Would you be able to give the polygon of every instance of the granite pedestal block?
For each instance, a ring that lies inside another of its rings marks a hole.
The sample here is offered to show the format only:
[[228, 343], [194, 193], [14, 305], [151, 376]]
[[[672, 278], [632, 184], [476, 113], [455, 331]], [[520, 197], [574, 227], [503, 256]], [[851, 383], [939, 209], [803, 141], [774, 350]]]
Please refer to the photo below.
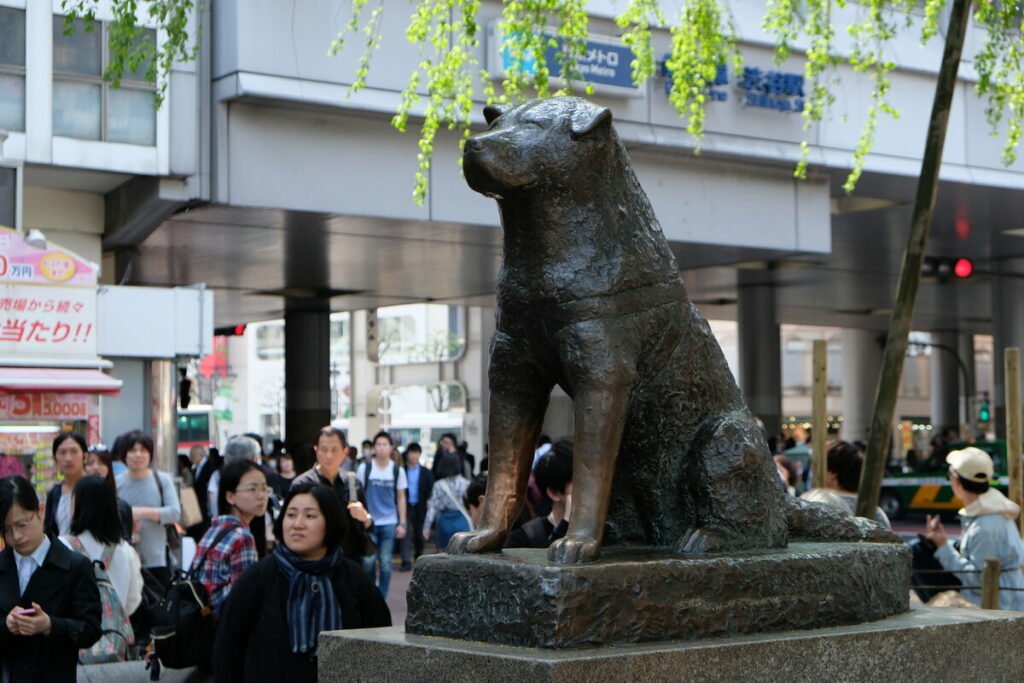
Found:
[[727, 554], [693, 556], [608, 548], [598, 562], [579, 565], [548, 565], [545, 550], [507, 550], [500, 554], [423, 556], [417, 561], [408, 595], [407, 633], [529, 647], [562, 648], [672, 640], [835, 626], [877, 620], [907, 611], [909, 604], [910, 552], [903, 544], [846, 543], [795, 543], [784, 549]]
[[561, 683], [578, 682], [595, 683], [686, 681], [756, 681], [760, 683], [899, 681], [903, 683], [936, 683], [942, 681], [1020, 681], [1024, 675], [1024, 613], [962, 609], [922, 608], [877, 622], [843, 627], [690, 641], [561, 650], [513, 647], [405, 634], [400, 627], [336, 632], [321, 634], [320, 683], [352, 683], [386, 681], [397, 683]]

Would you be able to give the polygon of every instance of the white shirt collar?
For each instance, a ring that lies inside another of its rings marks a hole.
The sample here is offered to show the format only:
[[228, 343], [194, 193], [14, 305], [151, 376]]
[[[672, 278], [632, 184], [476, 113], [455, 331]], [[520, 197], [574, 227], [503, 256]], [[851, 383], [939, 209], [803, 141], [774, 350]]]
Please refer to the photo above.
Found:
[[41, 567], [43, 564], [51, 546], [51, 542], [49, 538], [44, 535], [43, 541], [31, 555], [25, 556], [15, 551], [16, 559], [23, 561], [29, 559], [33, 560], [37, 567]]

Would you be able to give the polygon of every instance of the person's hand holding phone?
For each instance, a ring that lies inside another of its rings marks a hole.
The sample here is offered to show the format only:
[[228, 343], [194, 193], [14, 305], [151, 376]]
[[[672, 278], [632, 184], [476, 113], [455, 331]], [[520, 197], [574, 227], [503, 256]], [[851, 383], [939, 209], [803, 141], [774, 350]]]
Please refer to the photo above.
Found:
[[7, 621], [8, 628], [13, 634], [25, 636], [45, 635], [51, 631], [51, 622], [49, 617], [38, 603], [33, 602], [30, 608], [15, 607], [8, 616]]

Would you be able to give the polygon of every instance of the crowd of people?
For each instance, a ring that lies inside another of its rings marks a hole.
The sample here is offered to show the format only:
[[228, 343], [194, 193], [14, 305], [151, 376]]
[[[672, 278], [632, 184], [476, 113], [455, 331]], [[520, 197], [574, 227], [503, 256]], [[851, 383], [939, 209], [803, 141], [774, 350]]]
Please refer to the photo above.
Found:
[[[276, 442], [266, 459], [257, 436], [231, 437], [222, 451], [195, 447], [175, 478], [155, 468], [152, 437], [138, 430], [120, 436], [111, 447], [89, 446], [78, 433], [61, 433], [53, 440], [52, 455], [61, 480], [42, 498], [20, 473], [0, 479], [0, 518], [4, 523], [0, 570], [2, 681], [68, 681], [81, 664], [144, 659], [157, 666], [152, 643], [155, 610], [174, 582], [187, 578], [202, 587], [211, 625], [204, 662], [218, 682], [316, 679], [318, 635], [325, 630], [390, 626], [391, 616], [386, 602], [395, 555], [400, 555], [399, 571], [408, 571], [431, 542], [442, 553], [453, 535], [478, 526], [486, 495], [486, 457], [473, 477], [475, 458], [449, 433], [440, 438], [430, 467], [422, 464], [423, 450], [417, 442], [398, 449], [391, 435], [382, 431], [356, 449], [349, 446], [344, 432], [328, 425], [316, 434], [312, 467], [297, 473], [296, 458]], [[1014, 524], [1021, 510], [995, 488], [991, 457], [974, 447], [946, 455], [952, 489], [962, 502], [963, 534], [957, 544], [949, 541], [941, 524], [931, 518], [914, 557], [965, 581], [962, 595], [975, 603], [981, 598], [970, 586], [987, 557], [997, 557], [1002, 564], [1001, 586], [1024, 589], [1024, 546]], [[566, 534], [572, 509], [573, 443], [542, 438], [535, 453], [526, 506], [506, 540], [506, 548], [545, 548]], [[853, 515], [864, 454], [852, 444], [834, 441], [828, 447], [826, 481], [803, 496]], [[182, 566], [180, 533], [186, 518], [197, 548], [189, 565]], [[1024, 591], [1006, 590], [1001, 599], [1003, 608], [1024, 609]], [[787, 485], [793, 473], [779, 462], [779, 475]], [[888, 527], [884, 513], [878, 509], [874, 521]]]
[[[135, 431], [119, 436], [109, 449], [98, 443], [90, 448], [81, 434], [61, 432], [51, 444], [58, 481], [43, 497], [21, 473], [0, 479], [0, 518], [4, 521], [0, 571], [0, 607], [5, 617], [0, 633], [0, 681], [71, 681], [78, 665], [139, 659], [159, 667], [153, 645], [155, 614], [173, 583], [187, 578], [201, 586], [213, 629], [205, 662], [218, 681], [316, 679], [317, 636], [323, 630], [388, 626], [392, 620], [386, 603], [395, 541], [400, 542], [403, 572], [423, 553], [435, 519], [442, 551], [452, 533], [471, 528], [471, 512], [481, 504], [485, 479], [477, 480], [474, 506], [466, 508], [474, 457], [449, 433], [439, 441], [432, 469], [421, 465], [422, 448], [413, 442], [400, 452], [387, 432], [379, 433], [359, 451], [349, 447], [343, 431], [327, 426], [316, 435], [313, 467], [297, 473], [295, 458], [277, 441], [266, 459], [258, 436], [244, 435], [231, 438], [221, 451], [196, 446], [178, 464], [177, 478], [154, 467], [155, 442], [147, 433]], [[192, 563], [182, 566], [182, 532], [196, 540]]]

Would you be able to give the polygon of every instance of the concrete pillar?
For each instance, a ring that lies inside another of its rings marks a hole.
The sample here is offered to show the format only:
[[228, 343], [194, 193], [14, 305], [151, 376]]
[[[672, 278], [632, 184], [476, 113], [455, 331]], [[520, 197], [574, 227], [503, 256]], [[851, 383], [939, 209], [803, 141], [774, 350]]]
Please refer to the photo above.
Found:
[[774, 284], [770, 280], [765, 271], [754, 271], [740, 270], [738, 274], [738, 299], [737, 308], [740, 387], [750, 410], [763, 421], [767, 436], [779, 432], [782, 417], [781, 396], [782, 391], [780, 328], [777, 320]]
[[961, 422], [959, 408], [962, 391], [959, 366], [958, 342], [959, 336], [955, 331], [931, 332], [932, 347], [930, 358], [930, 382], [931, 386], [930, 397], [930, 411], [932, 423], [936, 430], [944, 430], [948, 428], [960, 429]]
[[150, 361], [150, 430], [154, 441], [153, 468], [174, 475], [177, 471], [176, 463], [177, 459], [177, 377], [175, 361], [168, 359], [156, 359]]
[[330, 366], [330, 313], [325, 299], [312, 305], [305, 301], [301, 307], [294, 302], [286, 303], [285, 324], [285, 433], [289, 447], [295, 448], [301, 444], [311, 443], [318, 430], [331, 421]]
[[1010, 346], [1024, 348], [1024, 312], [1021, 308], [1021, 303], [1024, 299], [1024, 278], [1018, 277], [1024, 270], [1024, 258], [1000, 261], [993, 264], [993, 276], [991, 280], [993, 335], [993, 360], [994, 390], [991, 399], [991, 404], [996, 435], [1000, 439], [1005, 438], [1005, 410], [1004, 349]]
[[878, 340], [881, 332], [845, 328], [842, 337], [843, 379], [842, 395], [843, 401], [843, 423], [841, 435], [845, 441], [867, 440], [873, 411], [878, 379], [884, 350]]

